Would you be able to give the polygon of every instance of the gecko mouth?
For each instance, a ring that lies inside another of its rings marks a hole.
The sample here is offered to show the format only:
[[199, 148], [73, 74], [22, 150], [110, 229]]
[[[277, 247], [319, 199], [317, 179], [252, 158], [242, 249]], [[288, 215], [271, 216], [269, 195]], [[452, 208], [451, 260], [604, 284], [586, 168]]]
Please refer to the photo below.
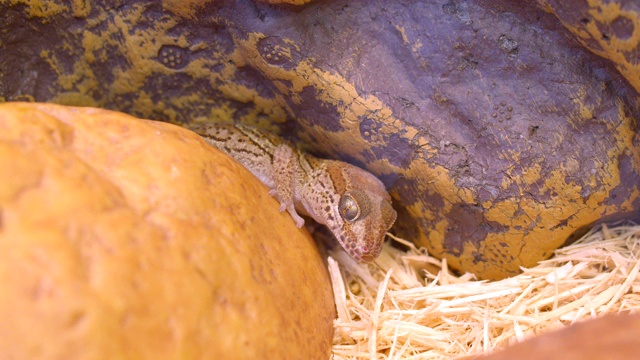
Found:
[[375, 260], [379, 255], [383, 246], [376, 246], [378, 247], [370, 248], [366, 247], [358, 249], [353, 249], [352, 251], [348, 251], [352, 257], [361, 263], [369, 263]]
[[360, 263], [369, 263], [375, 260], [381, 252], [384, 239], [384, 231], [380, 234], [373, 233], [374, 236], [364, 237], [359, 237], [356, 230], [352, 232], [347, 229], [338, 229], [338, 234], [336, 237], [336, 232], [333, 232], [335, 237], [338, 241], [337, 241], [343, 249], [353, 259]]

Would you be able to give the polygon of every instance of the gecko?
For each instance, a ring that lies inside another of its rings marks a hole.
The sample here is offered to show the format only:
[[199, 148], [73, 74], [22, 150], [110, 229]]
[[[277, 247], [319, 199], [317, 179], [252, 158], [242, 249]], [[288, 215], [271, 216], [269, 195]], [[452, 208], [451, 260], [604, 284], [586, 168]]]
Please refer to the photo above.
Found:
[[270, 189], [269, 194], [279, 200], [281, 213], [286, 210], [299, 228], [303, 226], [305, 221], [301, 216], [307, 216], [327, 227], [345, 251], [358, 262], [365, 263], [373, 261], [380, 253], [386, 233], [394, 223], [397, 215], [391, 204], [391, 198], [382, 182], [372, 174], [358, 167], [342, 161], [317, 158], [302, 151], [285, 140], [277, 136], [254, 128], [231, 124], [191, 124], [187, 126], [207, 141], [206, 142], [234, 158]]

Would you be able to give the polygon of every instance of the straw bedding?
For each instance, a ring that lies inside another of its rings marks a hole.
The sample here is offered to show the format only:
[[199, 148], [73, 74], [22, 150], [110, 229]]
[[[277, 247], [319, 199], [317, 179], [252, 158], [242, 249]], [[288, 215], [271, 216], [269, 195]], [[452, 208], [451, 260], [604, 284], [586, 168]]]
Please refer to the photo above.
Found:
[[329, 260], [329, 271], [332, 279], [338, 316], [336, 320], [332, 359], [435, 359], [452, 358], [476, 354], [501, 348], [511, 343], [580, 321], [610, 313], [632, 313], [640, 310], [640, 260], [640, 225], [626, 223], [615, 227], [599, 226], [571, 245], [556, 251], [554, 256], [533, 268], [523, 270], [520, 275], [499, 281], [478, 281], [470, 274], [455, 276], [447, 268], [446, 261], [435, 259], [406, 241], [391, 236], [393, 241], [408, 247], [408, 251], [401, 251], [387, 243], [379, 259], [372, 265], [358, 265], [341, 252], [333, 251]]

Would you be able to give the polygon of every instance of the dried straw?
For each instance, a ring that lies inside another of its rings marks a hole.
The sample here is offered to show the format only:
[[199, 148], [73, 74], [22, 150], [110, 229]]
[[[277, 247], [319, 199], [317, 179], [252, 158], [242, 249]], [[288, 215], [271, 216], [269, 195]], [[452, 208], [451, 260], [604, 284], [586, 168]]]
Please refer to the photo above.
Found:
[[591, 231], [576, 243], [556, 251], [554, 257], [514, 277], [494, 282], [478, 281], [471, 275], [454, 276], [448, 271], [446, 261], [433, 258], [407, 241], [389, 235], [393, 240], [410, 248], [405, 252], [386, 244], [379, 259], [372, 265], [358, 265], [341, 251], [332, 252], [329, 263], [338, 315], [336, 320], [332, 359], [438, 359], [459, 357], [494, 350], [514, 342], [583, 320], [610, 313], [637, 312], [640, 307], [640, 260], [640, 225], [626, 224], [614, 227], [601, 226]]

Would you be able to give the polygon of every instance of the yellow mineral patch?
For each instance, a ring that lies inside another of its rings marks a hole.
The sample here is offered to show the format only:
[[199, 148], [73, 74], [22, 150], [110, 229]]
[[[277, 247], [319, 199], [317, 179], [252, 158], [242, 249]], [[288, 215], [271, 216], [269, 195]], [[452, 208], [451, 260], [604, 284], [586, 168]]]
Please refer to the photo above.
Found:
[[[440, 257], [444, 257], [445, 253], [444, 245], [442, 241], [446, 235], [447, 229], [450, 225], [449, 220], [444, 219], [434, 223], [432, 228], [427, 233], [423, 234], [421, 233], [417, 240], [415, 240], [415, 243], [428, 249], [430, 254]], [[448, 258], [454, 261], [455, 259]]]
[[[168, 110], [178, 104], [192, 104], [205, 102], [203, 106], [213, 107], [213, 99], [196, 98], [190, 93], [176, 96], [172, 93], [171, 104], [163, 105], [162, 100], [152, 99], [150, 94], [142, 90], [149, 80], [172, 75], [179, 71], [187, 74], [193, 78], [208, 79], [214, 88], [220, 82], [233, 77], [237, 70], [236, 65], [228, 63], [226, 53], [219, 52], [213, 57], [194, 57], [190, 54], [216, 45], [201, 43], [191, 44], [185, 34], [177, 37], [169, 33], [176, 25], [177, 20], [167, 17], [153, 23], [153, 29], [144, 28], [136, 30], [136, 24], [146, 21], [144, 14], [146, 6], [133, 4], [127, 12], [113, 14], [113, 18], [107, 22], [104, 13], [90, 20], [80, 39], [84, 54], [73, 63], [64, 63], [52, 52], [44, 51], [39, 55], [57, 74], [57, 85], [64, 89], [52, 101], [67, 104], [90, 106], [103, 106], [95, 101], [78, 94], [88, 94], [100, 88], [93, 68], [94, 64], [108, 62], [110, 57], [114, 52], [127, 57], [121, 62], [114, 61], [112, 67], [100, 70], [110, 73], [113, 80], [106, 89], [111, 93], [106, 98], [123, 95], [125, 103], [120, 104], [122, 108], [129, 108], [134, 102], [139, 116], [150, 118], [157, 117], [159, 109], [169, 118], [163, 119], [173, 122], [180, 114], [175, 110]], [[259, 104], [257, 111], [264, 117], [265, 114], [281, 119], [286, 118], [280, 106], [274, 106], [273, 99], [262, 101], [253, 96], [252, 100]], [[77, 0], [73, 6], [74, 14], [81, 16], [83, 12], [90, 10], [90, 4]], [[169, 56], [168, 60], [159, 58], [163, 46], [168, 46], [180, 53]], [[198, 2], [183, 4], [183, 8], [171, 8], [176, 11], [197, 8]], [[65, 41], [60, 46], [72, 50], [76, 45]], [[179, 64], [184, 67], [179, 69], [171, 68], [172, 64]], [[172, 2], [163, 5], [171, 7]], [[211, 71], [216, 66], [217, 72]], [[216, 102], [216, 106], [224, 106]]]
[[[589, 120], [594, 118], [593, 112], [592, 105], [587, 105], [584, 98], [587, 94], [586, 89], [582, 87], [577, 93], [571, 94], [570, 98], [573, 102], [577, 106], [580, 117], [581, 118], [576, 120], [583, 120], [577, 122], [580, 123], [575, 126], [580, 126], [581, 122]], [[573, 124], [575, 122], [570, 122]]]
[[[601, 39], [600, 44], [606, 49], [613, 50], [610, 55], [624, 51], [630, 51], [636, 48], [640, 39], [640, 28], [637, 26], [640, 22], [637, 13], [633, 11], [623, 10], [619, 3], [599, 0], [587, 0], [590, 8], [589, 15], [596, 21], [588, 23], [587, 28], [592, 35], [599, 35], [594, 37], [595, 39], [602, 38], [601, 32], [597, 27], [597, 23], [610, 25], [621, 18], [625, 18], [635, 25], [633, 31], [627, 39], [621, 39], [616, 37], [614, 41], [607, 42], [606, 39]], [[606, 34], [611, 36], [614, 34]]]
[[523, 232], [533, 225], [535, 218], [543, 206], [523, 197], [524, 198], [517, 199], [513, 198], [498, 202], [488, 202], [482, 205], [485, 207], [490, 206], [486, 210], [484, 214], [487, 220], [497, 222], [506, 226], [520, 227], [521, 229], [515, 232]]
[[[61, 13], [70, 9], [67, 6], [61, 5], [53, 1], [27, 0], [9, 0], [8, 3], [13, 6], [18, 5], [22, 5], [26, 6], [26, 14], [30, 17], [34, 17], [41, 18], [43, 23], [49, 22], [49, 18]], [[0, 1], [0, 3], [4, 3], [7, 1], [5, 0], [4, 1]]]
[[[633, 144], [637, 126], [620, 103], [619, 119], [605, 120], [614, 139], [591, 145], [595, 148], [606, 146], [607, 160], [594, 156], [596, 174], [584, 173], [580, 158], [569, 155], [551, 172], [527, 158], [528, 154], [509, 138], [498, 139], [510, 143], [495, 156], [514, 165], [506, 169], [499, 191], [506, 193], [516, 188], [521, 190], [510, 198], [480, 202], [474, 188], [459, 188], [452, 172], [434, 162], [441, 149], [415, 128], [395, 116], [391, 107], [374, 95], [360, 93], [358, 86], [339, 74], [320, 69], [293, 40], [259, 33], [240, 33], [232, 27], [226, 28], [234, 46], [221, 46], [215, 42], [191, 42], [186, 35], [176, 36], [174, 29], [182, 19], [163, 17], [151, 23], [145, 15], [146, 5], [132, 5], [125, 13], [99, 14], [90, 20], [80, 38], [84, 53], [72, 63], [57, 53], [44, 51], [39, 55], [57, 73], [57, 95], [52, 101], [68, 104], [102, 106], [90, 95], [97, 89], [107, 92], [104, 99], [122, 98], [122, 109], [135, 109], [138, 116], [154, 118], [161, 114], [171, 123], [182, 117], [180, 109], [193, 109], [193, 121], [237, 121], [274, 131], [278, 124], [297, 114], [291, 107], [311, 100], [326, 106], [332, 117], [338, 116], [340, 131], [329, 131], [311, 119], [299, 118], [301, 141], [310, 144], [323, 143], [322, 150], [329, 155], [346, 157], [364, 163], [375, 174], [393, 174], [407, 179], [413, 188], [402, 196], [436, 194], [444, 203], [437, 208], [423, 199], [403, 199], [407, 211], [416, 222], [415, 241], [439, 256], [447, 256], [450, 265], [492, 278], [511, 273], [549, 254], [576, 230], [608, 214], [632, 209], [640, 195], [640, 186], [631, 187], [628, 199], [621, 205], [604, 205], [605, 201], [622, 181], [618, 162], [621, 154], [631, 154], [633, 171], [640, 174], [640, 149]], [[472, 217], [487, 226], [479, 231], [488, 233], [486, 238], [458, 239], [463, 252], [458, 258], [445, 252], [445, 235], [458, 224], [450, 214], [458, 205], [481, 206]], [[631, 37], [622, 42], [614, 38], [605, 44], [605, 55], [624, 57], [620, 51], [640, 40], [640, 26], [636, 14], [622, 11], [617, 4], [603, 5], [602, 1], [588, 0], [598, 23], [611, 24], [622, 16], [631, 20], [636, 25]], [[579, 131], [584, 122], [592, 119], [595, 110], [586, 87], [570, 93], [576, 108], [566, 119]], [[191, 91], [174, 91], [166, 97], [162, 96], [162, 81], [175, 78], [202, 81], [207, 95], [213, 90], [219, 97], [214, 98]], [[164, 0], [162, 8], [183, 18], [192, 18], [208, 0]], [[389, 146], [385, 141], [392, 136], [401, 136], [401, 146], [411, 146], [402, 166], [374, 152]], [[276, 94], [266, 94], [238, 80], [249, 67], [261, 73], [277, 90]], [[10, 4], [27, 4], [29, 16], [49, 16], [68, 9], [48, 2], [14, 1]], [[83, 17], [92, 9], [88, 0], [73, 0], [71, 10], [75, 17]], [[557, 148], [566, 140], [560, 131], [546, 139], [550, 148]], [[413, 41], [403, 26], [395, 26], [403, 42], [410, 45]], [[433, 99], [436, 104], [446, 103], [448, 99], [436, 89]], [[634, 63], [628, 70], [625, 76], [640, 74], [639, 65]], [[77, 43], [66, 41], [59, 46], [71, 53]], [[579, 34], [585, 39], [593, 36], [597, 29], [592, 21], [588, 33]], [[107, 88], [97, 82], [97, 78], [109, 78], [111, 82]], [[96, 63], [110, 63], [112, 68], [95, 70]], [[248, 105], [242, 112], [237, 112], [236, 102]], [[371, 131], [360, 127], [364, 120], [372, 125]], [[113, 53], [121, 57], [118, 61], [109, 61]], [[303, 3], [307, 1], [280, 1], [279, 3]], [[533, 164], [527, 168], [517, 165], [529, 162]], [[419, 42], [412, 46], [414, 52], [420, 46]], [[155, 88], [149, 83], [158, 80]]]
[[[602, 57], [613, 61], [616, 67], [635, 89], [640, 91], [640, 64], [637, 60], [637, 53], [640, 46], [640, 14], [636, 11], [622, 9], [619, 3], [600, 0], [586, 0], [589, 8], [588, 13], [592, 20], [585, 24], [571, 23], [560, 17], [563, 25], [573, 33], [589, 50]], [[618, 38], [615, 33], [608, 31], [603, 35], [603, 29], [611, 28], [615, 23], [625, 20], [632, 31], [627, 38]], [[538, 0], [545, 10], [555, 14], [553, 6], [543, 0]], [[599, 46], [590, 46], [589, 41], [596, 41]]]
[[73, 0], [71, 5], [72, 7], [72, 13], [74, 17], [79, 18], [84, 18], [88, 16], [91, 10], [91, 5], [90, 0]]
[[163, 0], [162, 3], [163, 9], [171, 12], [181, 17], [190, 19], [195, 18], [196, 12], [208, 3], [214, 2], [214, 0]]
[[[538, 163], [505, 177], [501, 186], [504, 191], [516, 183], [521, 190], [521, 199], [511, 198], [496, 202], [488, 201], [481, 204], [487, 211], [483, 214], [487, 220], [504, 226], [500, 229], [487, 230], [487, 236], [478, 248], [473, 242], [463, 240], [463, 253], [459, 258], [447, 257], [452, 266], [475, 271], [483, 277], [498, 278], [502, 275], [516, 273], [521, 265], [528, 266], [548, 255], [576, 230], [597, 220], [604, 215], [621, 210], [615, 206], [604, 207], [603, 202], [620, 182], [617, 160], [621, 148], [631, 146], [633, 128], [628, 124], [619, 146], [610, 150], [610, 159], [597, 174], [608, 174], [606, 179], [596, 178], [596, 174], [589, 174], [590, 178], [573, 179], [580, 171], [580, 164], [575, 158], [567, 158], [562, 167], [547, 174]], [[294, 59], [293, 52], [299, 52], [297, 45], [288, 39], [277, 39], [280, 51], [290, 60], [288, 67], [270, 63], [260, 55], [259, 42], [267, 38], [264, 34], [252, 33], [244, 38], [236, 37], [238, 55], [274, 82], [282, 95], [298, 103], [302, 101], [300, 94], [306, 88], [313, 87], [318, 101], [334, 107], [339, 115], [343, 131], [327, 133], [321, 129], [306, 129], [325, 144], [324, 150], [330, 153], [346, 155], [368, 164], [370, 162], [362, 155], [376, 146], [375, 141], [366, 141], [361, 137], [359, 125], [363, 118], [375, 120], [380, 140], [387, 134], [400, 134], [422, 151], [417, 151], [409, 167], [403, 169], [382, 161], [369, 169], [376, 173], [396, 172], [409, 179], [429, 179], [418, 185], [418, 193], [434, 193], [443, 198], [445, 205], [436, 212], [419, 203], [405, 204], [411, 216], [421, 222], [440, 221], [435, 225], [430, 223], [425, 233], [417, 234], [417, 242], [440, 256], [446, 255], [443, 248], [448, 222], [456, 219], [443, 219], [437, 214], [447, 214], [454, 204], [474, 204], [478, 202], [472, 190], [459, 188], [445, 167], [429, 164], [429, 154], [437, 154], [438, 150], [430, 147], [427, 140], [419, 137], [417, 129], [408, 126], [394, 117], [393, 111], [378, 98], [370, 95], [361, 96], [354, 85], [341, 76], [316, 68], [312, 59]], [[570, 120], [578, 128], [582, 122], [593, 118], [593, 109], [582, 100], [588, 93], [583, 89], [573, 96], [580, 117]], [[520, 150], [503, 151], [499, 156], [515, 164], [520, 162], [523, 155]], [[564, 141], [562, 134], [557, 134], [549, 139], [550, 146], [557, 146]], [[313, 142], [314, 138], [304, 132], [301, 141]], [[583, 185], [591, 187], [585, 199], [582, 195]], [[403, 28], [397, 28], [404, 40], [408, 41]], [[529, 233], [535, 233], [539, 241], [530, 240]], [[235, 94], [247, 94], [233, 85]], [[486, 260], [478, 260], [479, 253]], [[280, 105], [287, 106], [283, 99]], [[430, 230], [436, 225], [439, 230]], [[529, 197], [525, 191], [533, 192]], [[303, 126], [310, 126], [302, 121]]]
[[[640, 140], [640, 133], [637, 132], [637, 120], [628, 115], [623, 104], [619, 102], [618, 107], [618, 118], [621, 119], [621, 123], [616, 126], [617, 132], [616, 137], [618, 150], [624, 149], [626, 151], [630, 151], [633, 157], [634, 161], [631, 162], [636, 173], [640, 173], [640, 147], [633, 145], [633, 139]], [[614, 153], [609, 156], [615, 155]]]
[[[372, 144], [357, 139], [361, 139], [358, 125], [363, 117], [370, 117], [379, 121], [379, 134], [396, 134], [400, 129], [401, 121], [393, 116], [393, 111], [378, 98], [372, 95], [361, 96], [353, 84], [341, 76], [320, 69], [314, 66], [313, 59], [304, 59], [294, 64], [293, 68], [288, 70], [282, 67], [269, 64], [261, 55], [257, 44], [266, 37], [262, 33], [250, 33], [245, 39], [235, 38], [239, 55], [275, 83], [279, 91], [293, 102], [301, 102], [299, 93], [308, 87], [312, 87], [318, 94], [318, 100], [335, 107], [340, 116], [340, 121], [345, 130], [341, 133], [331, 133], [332, 143], [336, 144], [333, 152], [347, 154], [361, 161], [367, 161], [362, 156], [362, 152], [371, 148]], [[278, 47], [288, 59], [292, 58], [291, 51], [299, 51], [298, 45], [288, 39], [282, 39], [289, 47], [285, 52], [283, 47]], [[403, 123], [404, 137], [410, 140], [418, 133], [417, 129]], [[281, 105], [286, 106], [283, 100]], [[395, 170], [400, 170], [390, 165]]]
[[52, 98], [52, 102], [63, 105], [74, 106], [97, 106], [96, 100], [85, 93], [77, 92], [59, 92], [56, 96]]
[[[515, 179], [518, 179], [528, 186], [529, 186], [537, 182], [541, 179], [541, 168], [539, 164], [536, 164], [531, 167], [522, 169], [522, 176]], [[506, 188], [508, 185], [503, 187]]]
[[406, 34], [405, 28], [401, 26], [395, 25], [394, 26], [394, 27], [400, 34], [405, 45], [409, 45], [409, 40]]
[[413, 42], [412, 43], [407, 34], [404, 26], [402, 26], [394, 25], [394, 27], [399, 33], [405, 45], [407, 45], [411, 46], [411, 49], [415, 54], [423, 45], [420, 39], [417, 39]]

